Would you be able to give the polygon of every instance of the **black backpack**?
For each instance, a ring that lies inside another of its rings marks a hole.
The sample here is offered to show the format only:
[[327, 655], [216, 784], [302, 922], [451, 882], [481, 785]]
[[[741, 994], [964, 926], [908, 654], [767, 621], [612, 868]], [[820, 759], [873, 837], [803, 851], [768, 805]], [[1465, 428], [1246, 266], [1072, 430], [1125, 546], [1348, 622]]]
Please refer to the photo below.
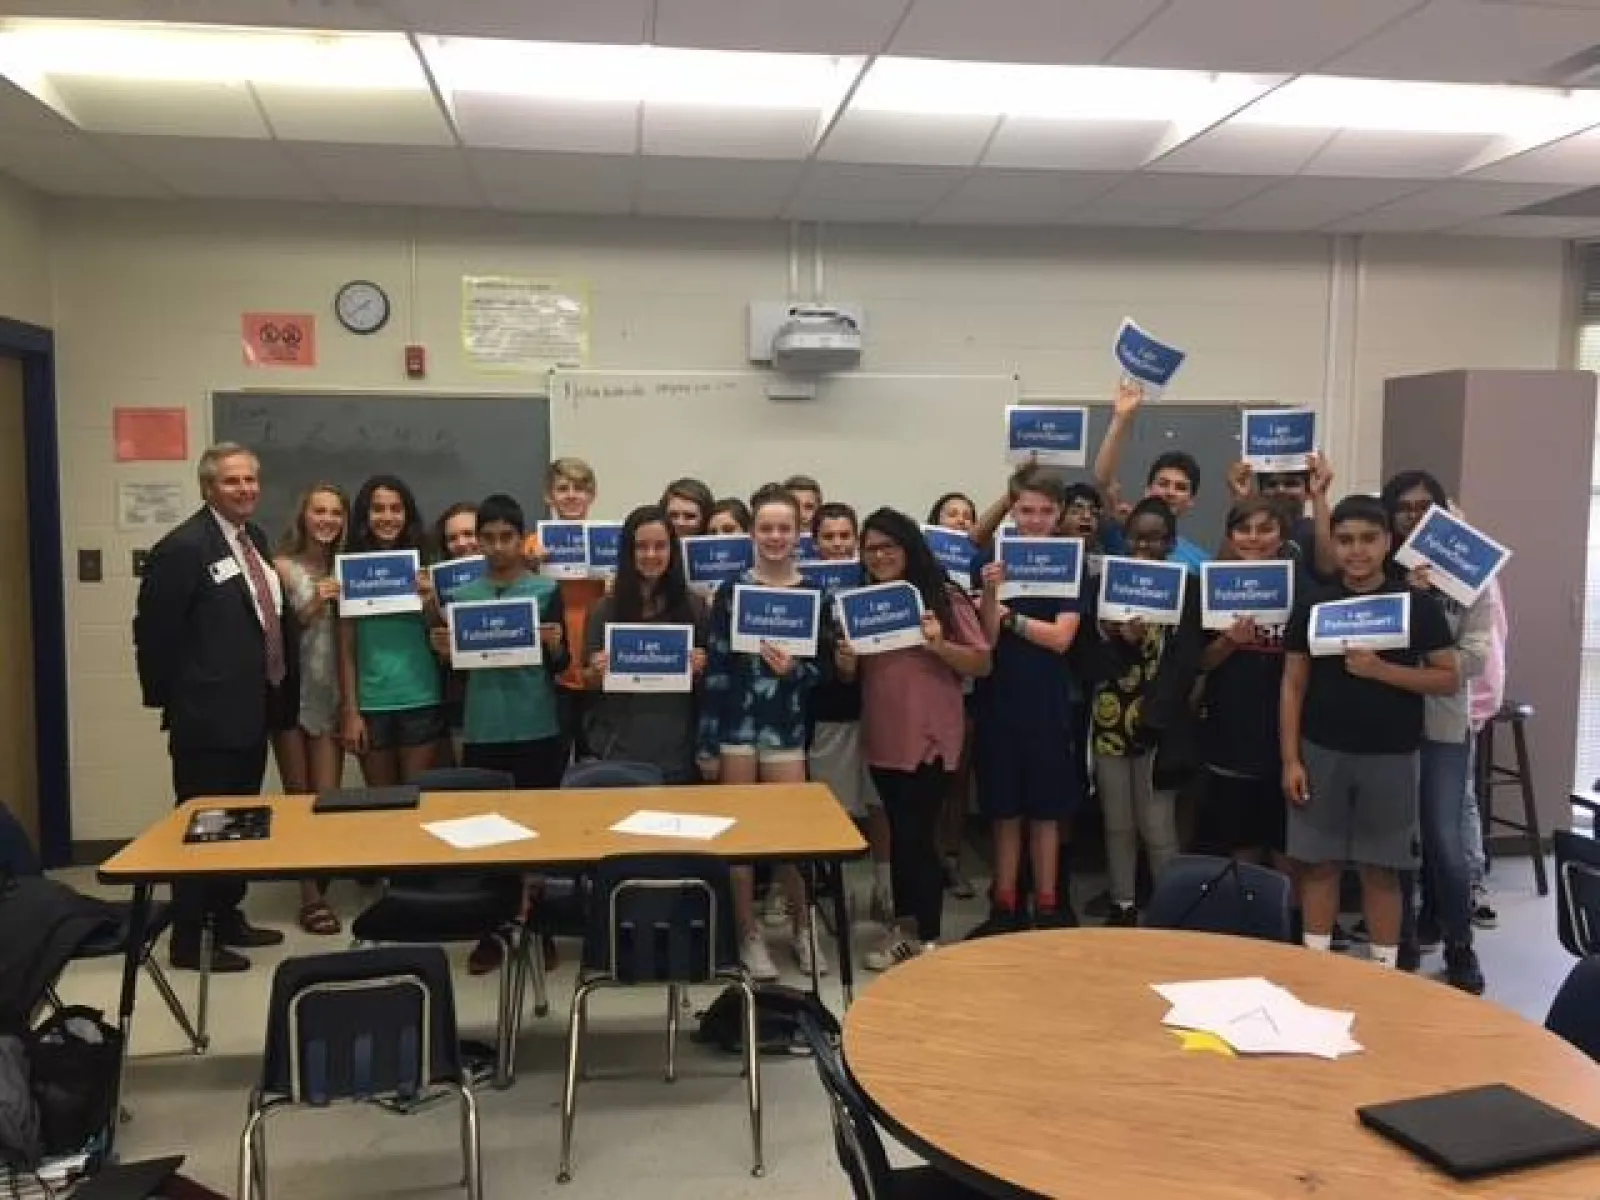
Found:
[[[807, 1011], [825, 1031], [837, 1035], [839, 1028], [837, 1020], [816, 995], [810, 991], [781, 984], [764, 983], [754, 985], [759, 1053], [771, 1055], [789, 1055], [805, 1053], [805, 1043], [800, 1031], [799, 1014]], [[743, 1054], [743, 1008], [742, 989], [731, 984], [704, 1010], [698, 1014], [699, 1026], [692, 1036], [694, 1042], [715, 1046], [731, 1054]]]
[[100, 1135], [109, 1134], [117, 1101], [122, 1045], [121, 1031], [104, 1021], [101, 1010], [80, 1006], [62, 1008], [29, 1033], [27, 1038], [32, 1092], [38, 1110], [40, 1135], [46, 1157], [87, 1151], [95, 1156], [105, 1145]]

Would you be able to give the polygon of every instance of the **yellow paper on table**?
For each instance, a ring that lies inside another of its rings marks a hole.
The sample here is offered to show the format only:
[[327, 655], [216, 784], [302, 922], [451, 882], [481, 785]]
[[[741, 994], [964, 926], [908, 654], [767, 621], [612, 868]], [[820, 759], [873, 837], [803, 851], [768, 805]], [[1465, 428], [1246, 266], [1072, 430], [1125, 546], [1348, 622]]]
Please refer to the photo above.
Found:
[[1215, 1053], [1227, 1057], [1236, 1057], [1236, 1052], [1223, 1039], [1212, 1033], [1203, 1031], [1173, 1030], [1172, 1032], [1180, 1038], [1182, 1048], [1187, 1051], [1202, 1051]]

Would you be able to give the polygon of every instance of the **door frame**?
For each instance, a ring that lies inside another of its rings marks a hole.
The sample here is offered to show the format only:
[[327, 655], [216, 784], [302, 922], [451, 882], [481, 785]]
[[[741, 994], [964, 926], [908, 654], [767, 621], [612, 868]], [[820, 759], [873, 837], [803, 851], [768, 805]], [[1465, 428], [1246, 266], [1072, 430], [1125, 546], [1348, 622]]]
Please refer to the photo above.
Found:
[[18, 360], [22, 368], [29, 537], [30, 594], [33, 643], [33, 678], [40, 857], [47, 866], [63, 865], [71, 859], [70, 767], [63, 539], [59, 466], [59, 434], [52, 330], [0, 316], [0, 355]]

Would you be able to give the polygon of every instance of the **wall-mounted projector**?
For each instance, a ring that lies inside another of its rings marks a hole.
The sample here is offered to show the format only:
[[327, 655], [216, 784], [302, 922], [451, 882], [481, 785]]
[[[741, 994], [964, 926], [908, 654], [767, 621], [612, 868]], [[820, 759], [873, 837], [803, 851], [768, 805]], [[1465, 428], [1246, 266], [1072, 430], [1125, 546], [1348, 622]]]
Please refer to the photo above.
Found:
[[750, 314], [749, 356], [753, 361], [768, 362], [777, 370], [793, 374], [810, 375], [849, 370], [860, 366], [863, 343], [861, 311], [858, 306], [799, 302], [778, 303], [752, 303]]

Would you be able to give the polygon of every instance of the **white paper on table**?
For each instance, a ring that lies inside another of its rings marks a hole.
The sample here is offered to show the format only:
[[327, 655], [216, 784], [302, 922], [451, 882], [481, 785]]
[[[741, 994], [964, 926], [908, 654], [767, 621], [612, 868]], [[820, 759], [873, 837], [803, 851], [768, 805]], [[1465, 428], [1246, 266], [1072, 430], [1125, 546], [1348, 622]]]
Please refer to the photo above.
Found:
[[423, 828], [429, 833], [457, 849], [475, 849], [535, 838], [538, 833], [497, 813], [489, 813], [474, 816], [424, 823]]
[[636, 835], [706, 840], [713, 839], [735, 824], [735, 818], [686, 814], [649, 810], [639, 810], [610, 827], [611, 831]]
[[1173, 1006], [1162, 1020], [1165, 1026], [1212, 1032], [1242, 1054], [1299, 1054], [1334, 1059], [1363, 1049], [1351, 1036], [1354, 1014], [1304, 1004], [1289, 991], [1259, 976], [1151, 986]]

